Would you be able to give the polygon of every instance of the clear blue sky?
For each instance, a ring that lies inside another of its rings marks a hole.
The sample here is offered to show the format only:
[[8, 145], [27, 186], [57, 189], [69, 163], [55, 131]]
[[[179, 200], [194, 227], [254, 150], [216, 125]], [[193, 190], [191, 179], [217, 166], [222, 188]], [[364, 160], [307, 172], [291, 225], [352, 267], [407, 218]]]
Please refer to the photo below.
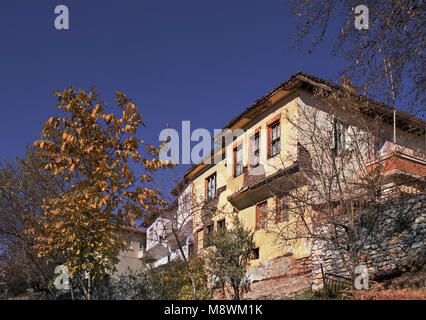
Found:
[[[0, 1], [0, 160], [12, 160], [17, 156], [22, 156], [26, 145], [39, 138], [42, 123], [57, 113], [56, 98], [51, 93], [74, 84], [78, 88], [88, 89], [95, 84], [102, 98], [112, 105], [115, 89], [124, 92], [141, 108], [147, 127], [137, 133], [149, 142], [158, 144], [158, 135], [167, 123], [180, 131], [181, 120], [190, 120], [192, 129], [200, 127], [208, 129], [221, 128], [232, 118], [271, 89], [299, 70], [334, 81], [343, 62], [329, 53], [330, 44], [326, 42], [310, 55], [306, 49], [300, 51], [288, 50], [291, 46], [291, 35], [294, 31], [294, 20], [284, 0], [218, 0], [214, 1], [196, 0], [122, 0], [118, 1], [92, 0], [53, 0]], [[54, 8], [61, 4], [69, 6], [70, 30], [55, 30], [54, 25]]]

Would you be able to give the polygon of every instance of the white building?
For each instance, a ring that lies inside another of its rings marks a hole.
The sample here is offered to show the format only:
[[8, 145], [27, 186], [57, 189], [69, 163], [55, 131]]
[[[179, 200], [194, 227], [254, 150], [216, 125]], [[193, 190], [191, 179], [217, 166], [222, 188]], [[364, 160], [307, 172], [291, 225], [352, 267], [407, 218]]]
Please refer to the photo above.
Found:
[[168, 263], [170, 261], [182, 256], [182, 250], [187, 258], [193, 251], [192, 219], [192, 215], [191, 211], [192, 207], [192, 184], [183, 185], [183, 184], [173, 190], [172, 193], [177, 196], [176, 201], [166, 209], [161, 211], [158, 216], [151, 225], [147, 228], [147, 246], [146, 248], [147, 256], [154, 260], [153, 265], [154, 267]]

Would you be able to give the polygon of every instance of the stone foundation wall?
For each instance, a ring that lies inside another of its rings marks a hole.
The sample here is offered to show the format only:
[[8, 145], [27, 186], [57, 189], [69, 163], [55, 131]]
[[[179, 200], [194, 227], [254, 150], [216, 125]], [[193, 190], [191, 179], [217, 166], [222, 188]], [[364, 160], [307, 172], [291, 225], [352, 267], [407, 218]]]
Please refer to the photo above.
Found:
[[[397, 199], [380, 207], [379, 220], [374, 231], [366, 243], [362, 252], [363, 262], [368, 267], [370, 279], [375, 279], [410, 270], [424, 268], [426, 257], [426, 194]], [[248, 274], [250, 281], [250, 291], [243, 295], [243, 299], [280, 299], [306, 291], [310, 289], [317, 290], [322, 288], [323, 283], [320, 265], [323, 265], [324, 271], [347, 276], [342, 259], [339, 254], [323, 241], [315, 240], [312, 245], [312, 249], [310, 257], [299, 259], [295, 259], [291, 253], [269, 260], [265, 260], [255, 267], [249, 269]], [[218, 299], [229, 298], [221, 296], [221, 290], [216, 290], [214, 298]]]
[[[377, 279], [389, 276], [410, 270], [423, 268], [426, 257], [426, 194], [397, 199], [384, 205], [381, 210], [377, 227], [367, 240], [362, 252], [362, 258], [363, 262], [368, 268], [370, 279]], [[317, 240], [313, 242], [312, 251], [312, 290], [319, 290], [323, 285], [320, 265], [322, 264], [325, 271], [342, 275], [348, 275], [343, 265], [341, 256], [328, 244], [322, 241]]]
[[311, 264], [312, 262], [310, 258], [305, 258], [296, 260], [291, 253], [269, 260], [262, 261], [258, 266], [249, 269], [248, 274], [250, 281], [250, 291], [244, 294], [244, 299], [278, 299], [296, 294], [307, 290], [311, 288]]

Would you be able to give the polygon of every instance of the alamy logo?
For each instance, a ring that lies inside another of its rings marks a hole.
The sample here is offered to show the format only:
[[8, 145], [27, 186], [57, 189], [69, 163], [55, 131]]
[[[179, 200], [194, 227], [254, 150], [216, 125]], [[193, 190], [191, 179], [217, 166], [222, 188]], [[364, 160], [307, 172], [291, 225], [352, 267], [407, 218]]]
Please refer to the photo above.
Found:
[[368, 29], [369, 27], [369, 10], [367, 6], [363, 5], [359, 5], [357, 6], [356, 6], [354, 11], [358, 16], [355, 17], [355, 23], [354, 21], [355, 28], [359, 29], [357, 30]]
[[358, 265], [355, 269], [355, 274], [358, 275], [355, 279], [355, 281], [354, 285], [357, 290], [362, 290], [360, 289], [368, 290], [369, 288], [369, 278], [368, 269], [366, 265]]
[[69, 28], [69, 11], [67, 6], [63, 5], [57, 5], [54, 11], [55, 14], [59, 14], [55, 19], [54, 24], [56, 29], [60, 30], [64, 29], [68, 30]]
[[69, 290], [69, 277], [68, 268], [64, 265], [60, 265], [55, 268], [55, 274], [59, 274], [55, 279], [54, 284], [55, 288], [59, 290]]

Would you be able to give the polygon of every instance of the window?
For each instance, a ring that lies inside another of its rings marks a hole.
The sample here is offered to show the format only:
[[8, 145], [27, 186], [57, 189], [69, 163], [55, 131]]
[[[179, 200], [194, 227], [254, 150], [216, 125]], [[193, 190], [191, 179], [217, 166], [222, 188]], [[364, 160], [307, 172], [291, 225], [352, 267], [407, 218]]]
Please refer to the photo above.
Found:
[[267, 226], [267, 202], [266, 200], [262, 202], [257, 204], [256, 207], [256, 229], [266, 228]]
[[226, 228], [226, 224], [225, 219], [223, 219], [217, 222], [217, 229], [220, 230], [225, 230]]
[[214, 225], [212, 224], [210, 225], [208, 225], [207, 228], [207, 233], [209, 234], [213, 232], [214, 230]]
[[216, 197], [216, 173], [214, 173], [214, 174], [207, 178], [206, 181], [206, 200], [208, 200], [212, 199]]
[[346, 149], [346, 138], [348, 127], [348, 125], [336, 119], [334, 119], [333, 124], [333, 135], [334, 149], [338, 154]]
[[355, 199], [353, 200], [352, 201], [352, 207], [354, 211], [363, 209], [368, 207], [368, 203], [367, 200], [361, 200]]
[[243, 154], [242, 143], [239, 144], [239, 145], [235, 147], [233, 151], [234, 153], [234, 158], [233, 156], [234, 164], [234, 177], [236, 177], [243, 173]]
[[259, 248], [257, 248], [253, 249], [253, 251], [252, 260], [256, 260], [259, 259]]
[[191, 242], [188, 246], [188, 256], [192, 256], [194, 253], [194, 244], [192, 243]]
[[211, 236], [214, 230], [214, 225], [212, 224], [210, 225], [208, 225], [207, 228], [207, 244], [209, 247], [211, 240]]
[[283, 196], [285, 197], [277, 197], [276, 202], [277, 200], [276, 217], [276, 223], [278, 223], [289, 220], [288, 219], [288, 201], [287, 197]]
[[272, 157], [280, 153], [281, 149], [280, 138], [280, 120], [278, 119], [268, 126], [268, 135], [269, 139], [268, 148], [269, 149], [268, 153], [269, 157]]
[[259, 165], [260, 157], [260, 133], [258, 130], [251, 138], [251, 152], [250, 150], [251, 156], [251, 164], [250, 162], [251, 167], [255, 167]]
[[200, 252], [200, 251], [203, 247], [204, 235], [204, 231], [203, 229], [199, 229], [201, 230], [197, 231], [197, 240], [198, 252]]
[[359, 200], [353, 200], [353, 208], [355, 209], [359, 209], [360, 208], [360, 204]]

